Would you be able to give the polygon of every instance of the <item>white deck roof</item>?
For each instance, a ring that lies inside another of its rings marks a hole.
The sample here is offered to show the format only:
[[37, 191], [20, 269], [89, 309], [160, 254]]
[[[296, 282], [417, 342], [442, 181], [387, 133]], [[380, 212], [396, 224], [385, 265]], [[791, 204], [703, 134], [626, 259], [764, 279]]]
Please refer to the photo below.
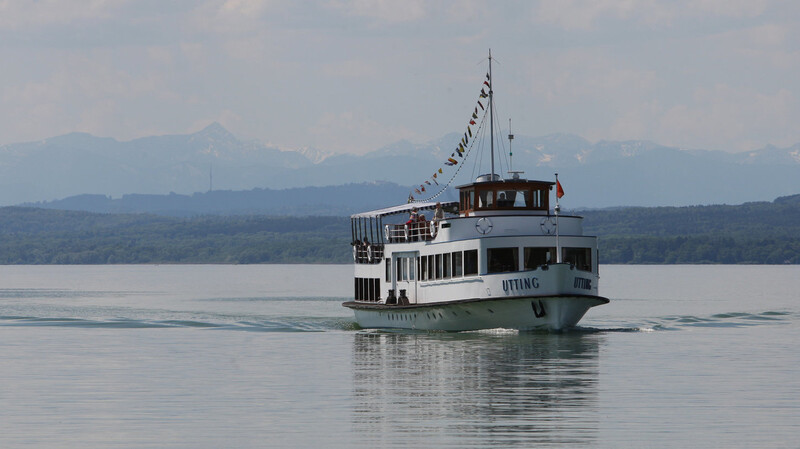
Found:
[[[377, 210], [351, 215], [351, 218], [375, 218], [404, 213], [410, 213], [412, 208], [416, 208], [419, 210], [435, 210], [436, 202], [426, 202], [424, 203], [411, 203], [394, 206]], [[441, 202], [443, 208], [454, 205], [458, 205], [458, 202], [452, 201], [454, 202]]]

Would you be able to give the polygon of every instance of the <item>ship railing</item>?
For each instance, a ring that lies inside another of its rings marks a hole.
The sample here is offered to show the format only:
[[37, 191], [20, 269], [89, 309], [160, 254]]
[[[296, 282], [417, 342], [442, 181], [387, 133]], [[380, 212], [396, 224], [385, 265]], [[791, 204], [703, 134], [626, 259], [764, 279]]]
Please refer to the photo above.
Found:
[[418, 221], [404, 224], [388, 224], [384, 226], [384, 236], [388, 243], [401, 243], [425, 241], [429, 241], [433, 239], [431, 232], [431, 221]]
[[384, 246], [380, 244], [371, 244], [368, 242], [358, 242], [353, 245], [353, 250], [354, 262], [362, 264], [375, 264], [380, 263], [384, 256]]

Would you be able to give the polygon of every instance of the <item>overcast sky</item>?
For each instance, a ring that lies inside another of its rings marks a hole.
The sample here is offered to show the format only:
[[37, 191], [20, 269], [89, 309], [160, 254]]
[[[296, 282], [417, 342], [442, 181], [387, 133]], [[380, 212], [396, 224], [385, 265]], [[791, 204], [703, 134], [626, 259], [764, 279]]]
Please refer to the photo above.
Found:
[[631, 0], [485, 1], [359, 0], [298, 1], [277, 0], [0, 0], [0, 144], [38, 140], [74, 131], [126, 140], [149, 135], [191, 133], [217, 121], [244, 140], [254, 139], [288, 148], [310, 147], [339, 152], [363, 153], [402, 139], [420, 143], [453, 132], [463, 132], [484, 78], [488, 48], [499, 63], [493, 66], [495, 98], [502, 124], [512, 117], [514, 133], [535, 136], [558, 132], [578, 134], [592, 141], [646, 139], [672, 146], [739, 152], [768, 145], [788, 146], [800, 140], [800, 1], [738, 0], [635, 1]]

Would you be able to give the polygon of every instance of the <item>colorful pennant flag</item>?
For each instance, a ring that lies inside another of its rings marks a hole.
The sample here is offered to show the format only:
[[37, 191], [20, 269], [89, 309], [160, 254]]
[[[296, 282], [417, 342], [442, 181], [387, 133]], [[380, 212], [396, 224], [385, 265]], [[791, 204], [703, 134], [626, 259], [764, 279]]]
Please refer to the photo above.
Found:
[[[487, 110], [481, 100], [488, 97], [486, 90], [487, 87], [491, 93], [491, 78], [488, 72], [486, 78], [481, 89], [477, 105], [474, 109], [466, 131], [460, 141], [457, 147], [444, 164], [448, 166], [452, 166], [457, 165], [459, 161], [454, 157], [463, 158], [469, 146], [469, 142], [473, 135], [471, 126], [477, 126], [476, 120], [479, 120], [478, 107], [483, 111]], [[432, 176], [417, 188], [413, 190], [419, 195], [426, 191], [425, 185], [432, 186], [431, 181], [437, 186], [440, 185], [437, 179], [438, 174], [443, 174], [443, 169], [439, 168]], [[558, 199], [563, 195], [563, 190], [558, 183], [557, 189]], [[415, 200], [414, 196], [411, 192], [409, 195], [409, 203]]]

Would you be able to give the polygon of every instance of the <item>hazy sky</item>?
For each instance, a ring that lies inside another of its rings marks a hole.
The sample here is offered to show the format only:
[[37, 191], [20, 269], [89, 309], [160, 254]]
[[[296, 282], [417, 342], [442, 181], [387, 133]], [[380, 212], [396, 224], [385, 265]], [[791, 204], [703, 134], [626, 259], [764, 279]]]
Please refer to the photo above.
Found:
[[484, 1], [358, 0], [300, 1], [276, 0], [0, 0], [0, 144], [36, 140], [75, 131], [127, 140], [148, 135], [189, 133], [217, 121], [238, 136], [290, 148], [313, 147], [332, 151], [362, 153], [402, 139], [421, 142], [464, 130], [486, 71], [485, 57], [490, 47], [498, 63], [493, 66], [495, 98], [503, 124], [512, 117], [514, 133], [535, 136], [558, 132], [576, 133], [592, 140], [646, 139], [679, 147], [742, 151], [770, 144], [786, 146], [800, 142], [800, 1], [736, 0], [636, 1], [632, 0]]

